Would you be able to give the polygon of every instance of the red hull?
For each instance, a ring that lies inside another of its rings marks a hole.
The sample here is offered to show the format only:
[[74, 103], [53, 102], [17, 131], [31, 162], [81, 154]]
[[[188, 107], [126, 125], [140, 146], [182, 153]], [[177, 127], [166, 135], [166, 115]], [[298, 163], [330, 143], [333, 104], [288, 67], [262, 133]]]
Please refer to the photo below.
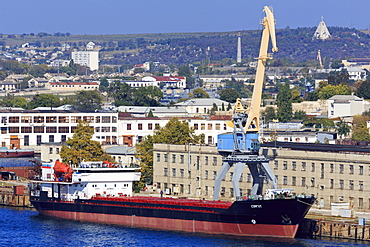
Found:
[[27, 151], [23, 150], [6, 150], [8, 151], [1, 150], [0, 153], [0, 158], [7, 158], [24, 157], [32, 157], [34, 156], [34, 152], [33, 150]]
[[148, 217], [134, 216], [114, 215], [94, 213], [73, 212], [65, 211], [39, 210], [42, 215], [74, 220], [122, 225], [126, 226], [144, 228], [149, 228], [163, 230], [167, 230], [191, 232], [215, 234], [225, 234], [241, 236], [252, 236], [275, 237], [294, 238], [298, 229], [298, 225], [281, 225], [255, 224], [243, 224], [227, 223], [213, 222], [189, 220], [173, 219]]

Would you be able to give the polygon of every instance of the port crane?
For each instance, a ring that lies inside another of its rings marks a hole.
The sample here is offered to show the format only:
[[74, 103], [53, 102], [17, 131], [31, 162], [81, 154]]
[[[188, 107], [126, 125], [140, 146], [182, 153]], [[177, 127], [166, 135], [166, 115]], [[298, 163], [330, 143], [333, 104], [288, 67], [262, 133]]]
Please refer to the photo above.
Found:
[[259, 123], [261, 99], [264, 77], [266, 63], [267, 59], [273, 59], [268, 52], [268, 48], [270, 37], [272, 45], [272, 52], [277, 52], [278, 50], [276, 43], [275, 30], [275, 22], [273, 13], [270, 7], [264, 6], [265, 16], [262, 21], [263, 28], [260, 48], [254, 86], [251, 105], [249, 109], [245, 109], [242, 104], [240, 99], [237, 100], [233, 108], [233, 119], [232, 124], [234, 129], [232, 133], [227, 133], [218, 135], [218, 151], [223, 157], [223, 164], [215, 180], [214, 195], [214, 199], [218, 201], [221, 183], [225, 176], [232, 166], [234, 166], [234, 172], [232, 178], [233, 189], [236, 196], [236, 200], [242, 200], [243, 198], [240, 194], [239, 181], [244, 168], [247, 164], [252, 176], [253, 182], [251, 193], [252, 196], [257, 196], [262, 194], [263, 187], [263, 183], [266, 177], [270, 180], [272, 189], [277, 189], [277, 180], [273, 172], [268, 163], [268, 158], [263, 155], [259, 155], [260, 146], [259, 139], [260, 121]]

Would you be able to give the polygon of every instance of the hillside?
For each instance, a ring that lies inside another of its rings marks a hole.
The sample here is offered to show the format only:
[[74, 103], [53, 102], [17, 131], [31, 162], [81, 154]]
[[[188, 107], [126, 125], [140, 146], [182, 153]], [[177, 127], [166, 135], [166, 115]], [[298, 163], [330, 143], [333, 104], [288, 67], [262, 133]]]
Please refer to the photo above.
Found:
[[[48, 50], [60, 47], [63, 43], [68, 43], [74, 49], [82, 50], [89, 41], [101, 46], [101, 64], [127, 64], [129, 65], [138, 64], [148, 61], [156, 61], [169, 64], [180, 65], [191, 63], [201, 64], [206, 62], [228, 64], [234, 63], [236, 58], [236, 47], [238, 31], [231, 32], [193, 33], [139, 34], [117, 35], [78, 35], [58, 34], [50, 35], [46, 34], [0, 35], [0, 44], [15, 47], [27, 42], [38, 44], [39, 48]], [[333, 39], [325, 41], [311, 39], [316, 27], [311, 28], [281, 29], [276, 31], [279, 52], [274, 55], [277, 65], [294, 65], [311, 60], [316, 60], [318, 50], [320, 50], [325, 64], [333, 60], [355, 57], [370, 57], [370, 36], [358, 30], [338, 27], [328, 27]], [[258, 55], [261, 30], [241, 31], [242, 39], [242, 56], [245, 62], [252, 60]]]

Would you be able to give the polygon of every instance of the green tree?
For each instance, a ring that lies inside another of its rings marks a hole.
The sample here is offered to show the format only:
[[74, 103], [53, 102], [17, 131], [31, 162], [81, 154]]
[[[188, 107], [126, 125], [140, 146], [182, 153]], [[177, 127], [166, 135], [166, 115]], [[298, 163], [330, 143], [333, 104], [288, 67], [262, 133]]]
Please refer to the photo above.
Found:
[[109, 86], [109, 83], [106, 77], [102, 77], [100, 80], [99, 90], [105, 92], [103, 91], [107, 91]]
[[193, 90], [193, 94], [194, 98], [210, 98], [209, 94], [204, 90], [201, 88], [197, 88]]
[[359, 87], [357, 91], [356, 95], [365, 99], [370, 99], [370, 81], [368, 80], [364, 81], [363, 81]]
[[120, 106], [125, 105], [127, 106], [132, 105], [133, 90], [127, 83], [116, 80], [117, 81], [112, 82], [108, 88], [108, 92], [110, 96], [114, 99], [114, 102], [115, 106]]
[[331, 67], [334, 69], [338, 69], [344, 66], [341, 60], [333, 60], [332, 64], [331, 62]]
[[286, 84], [281, 84], [279, 87], [279, 91], [277, 97], [277, 108], [278, 106], [277, 114], [277, 118], [278, 118], [280, 122], [287, 122], [291, 120], [292, 118], [292, 96], [290, 88], [288, 83], [284, 83]]
[[131, 100], [131, 104], [137, 106], [159, 106], [161, 105], [159, 101], [163, 98], [163, 92], [157, 87], [151, 86], [147, 86], [149, 87], [140, 87], [136, 89], [133, 90], [133, 94]]
[[320, 89], [319, 88], [318, 97], [320, 99], [328, 99], [335, 95], [350, 95], [352, 92], [351, 88], [348, 85], [340, 84], [335, 86], [333, 85], [327, 85]]
[[228, 88], [226, 89], [221, 89], [218, 93], [220, 97], [220, 99], [228, 102], [235, 103], [237, 98], [241, 98], [242, 96], [239, 91], [238, 91], [234, 88]]
[[101, 104], [103, 100], [102, 96], [96, 91], [80, 91], [76, 93], [76, 94], [74, 106], [76, 110], [83, 111], [93, 111], [101, 109]]
[[291, 90], [292, 98], [292, 102], [295, 103], [300, 103], [304, 100], [303, 99], [300, 95], [300, 92], [296, 89], [292, 89], [294, 90]]
[[195, 85], [195, 80], [192, 76], [192, 72], [189, 66], [187, 65], [182, 66], [178, 67], [178, 75], [180, 76], [184, 76], [186, 79], [186, 84], [187, 88], [193, 88]]
[[351, 129], [349, 125], [344, 121], [342, 120], [344, 119], [340, 119], [340, 122], [336, 123], [337, 129], [338, 134], [341, 139], [343, 136], [347, 136], [350, 132]]
[[39, 107], [59, 107], [61, 104], [60, 98], [58, 96], [50, 94], [38, 94], [34, 95], [30, 102], [28, 104], [27, 109], [33, 109]]
[[66, 145], [63, 145], [60, 152], [60, 156], [62, 160], [62, 162], [74, 164], [78, 164], [84, 161], [102, 161], [107, 160], [113, 163], [114, 159], [102, 149], [101, 144], [97, 141], [91, 140], [94, 133], [94, 128], [90, 127], [88, 122], [80, 121], [78, 124], [73, 136], [66, 141]]
[[370, 141], [370, 137], [369, 130], [367, 127], [367, 122], [369, 119], [369, 117], [367, 116], [359, 115], [355, 115], [353, 118], [353, 126], [352, 139], [358, 141]]
[[297, 110], [299, 111], [295, 111], [293, 115], [293, 119], [300, 120], [306, 120], [308, 118], [306, 112], [302, 110]]
[[35, 77], [42, 77], [46, 72], [50, 71], [50, 68], [45, 64], [39, 64], [41, 65], [36, 65], [29, 68], [29, 74], [30, 74]]
[[274, 107], [269, 106], [267, 107], [266, 107], [264, 111], [261, 112], [261, 114], [265, 119], [265, 121], [266, 123], [271, 121], [276, 118], [276, 114], [275, 109]]
[[15, 97], [14, 95], [10, 94], [8, 94], [1, 102], [1, 106], [10, 107], [19, 107], [25, 109], [26, 109], [28, 102], [25, 97]]
[[19, 86], [21, 88], [19, 89], [24, 89], [28, 88], [28, 81], [33, 78], [32, 76], [28, 76], [24, 78], [23, 79]]
[[146, 136], [140, 143], [136, 145], [136, 152], [135, 156], [140, 160], [141, 172], [142, 172], [141, 181], [138, 186], [142, 188], [147, 184], [152, 184], [153, 180], [153, 144], [158, 143], [177, 144], [182, 145], [190, 143], [204, 143], [204, 133], [198, 136], [194, 134], [194, 130], [189, 125], [187, 121], [181, 121], [176, 118], [172, 118], [164, 127], [154, 132], [154, 134]]

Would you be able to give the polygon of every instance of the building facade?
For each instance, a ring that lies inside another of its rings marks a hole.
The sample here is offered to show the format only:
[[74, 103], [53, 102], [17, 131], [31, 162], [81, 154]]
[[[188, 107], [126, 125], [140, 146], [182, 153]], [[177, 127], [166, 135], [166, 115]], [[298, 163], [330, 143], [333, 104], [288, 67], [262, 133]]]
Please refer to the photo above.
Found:
[[[278, 187], [294, 189], [293, 193], [311, 195], [318, 197], [318, 207], [329, 208], [332, 202], [348, 202], [354, 205], [354, 210], [370, 211], [370, 196], [369, 192], [370, 178], [370, 152], [366, 153], [346, 152], [345, 148], [342, 152], [319, 151], [305, 151], [279, 147], [275, 148], [264, 148], [263, 152], [270, 158], [270, 165], [278, 179]], [[154, 144], [153, 169], [154, 188], [158, 191], [162, 190], [169, 194], [174, 194], [180, 196], [211, 199], [214, 197], [214, 181], [222, 165], [222, 156], [218, 154], [216, 147], [207, 145], [182, 145]], [[234, 171], [232, 167], [221, 184], [220, 200], [234, 200], [235, 196], [231, 180]], [[250, 195], [253, 181], [250, 172], [246, 166], [240, 179], [241, 197]], [[269, 184], [265, 184], [265, 188], [269, 188]]]
[[89, 67], [91, 71], [98, 70], [99, 68], [99, 51], [93, 50], [90, 50], [86, 51], [73, 51], [71, 55], [74, 62], [75, 63], [80, 65]]

